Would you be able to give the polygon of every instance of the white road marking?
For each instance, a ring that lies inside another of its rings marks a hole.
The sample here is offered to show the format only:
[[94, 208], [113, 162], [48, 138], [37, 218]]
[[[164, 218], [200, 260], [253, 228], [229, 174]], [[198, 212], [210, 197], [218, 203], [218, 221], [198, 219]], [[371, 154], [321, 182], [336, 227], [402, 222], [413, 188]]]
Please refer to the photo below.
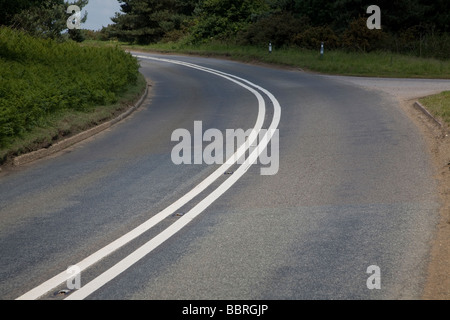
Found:
[[[250, 155], [250, 165], [240, 166], [238, 170], [212, 193], [171, 226], [110, 269], [68, 297], [68, 299], [83, 299], [125, 270], [177, 232], [205, 209], [239, 179], [265, 148], [272, 137], [273, 131], [269, 129], [261, 144], [264, 148], [259, 148]], [[142, 234], [163, 220], [203, 191], [239, 159], [254, 142], [258, 134], [250, 136], [247, 142], [242, 145], [231, 158], [236, 161], [227, 161], [213, 173], [185, 195], [174, 203], [139, 226], [80, 262], [75, 264], [83, 271]], [[264, 92], [273, 102], [275, 109], [273, 121], [270, 128], [276, 129], [280, 120], [281, 110], [278, 102], [270, 92], [246, 80], [216, 70], [178, 61], [142, 56], [137, 56], [140, 58], [156, 60], [183, 65], [192, 68], [218, 75], [241, 86], [253, 93], [257, 98], [259, 106], [258, 117], [254, 129], [257, 133], [261, 130], [265, 116], [265, 102], [259, 92], [235, 79], [238, 79]], [[68, 276], [65, 271], [61, 273], [21, 296], [16, 300], [30, 300], [37, 299], [53, 289], [67, 281]]]
[[261, 88], [268, 96], [272, 101], [274, 105], [274, 116], [271, 124], [265, 136], [261, 141], [257, 149], [253, 151], [250, 155], [246, 165], [241, 165], [232, 176], [225, 181], [210, 194], [173, 224], [139, 248], [115, 265], [81, 288], [70, 295], [64, 300], [82, 300], [129, 268], [175, 234], [201, 213], [231, 187], [237, 181], [242, 177], [251, 165], [255, 163], [262, 151], [266, 148], [279, 124], [281, 116], [281, 108], [275, 97], [269, 92]]

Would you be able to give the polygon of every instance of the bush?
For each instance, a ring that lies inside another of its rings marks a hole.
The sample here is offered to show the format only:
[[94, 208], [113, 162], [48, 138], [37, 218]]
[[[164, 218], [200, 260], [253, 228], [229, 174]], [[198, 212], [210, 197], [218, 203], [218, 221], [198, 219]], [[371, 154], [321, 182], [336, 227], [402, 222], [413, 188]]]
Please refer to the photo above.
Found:
[[339, 47], [340, 43], [339, 38], [330, 27], [310, 27], [302, 32], [295, 35], [293, 39], [293, 43], [303, 48], [315, 50], [320, 48], [322, 41], [327, 49], [335, 49]]
[[291, 13], [280, 13], [263, 18], [252, 24], [244, 31], [240, 35], [241, 42], [246, 44], [257, 45], [266, 44], [270, 42], [279, 47], [291, 44], [294, 36], [299, 33], [305, 28], [305, 24], [300, 19], [296, 19]]
[[139, 66], [136, 59], [118, 48], [104, 48], [82, 47], [72, 41], [60, 43], [54, 41], [34, 38], [21, 32], [1, 26], [0, 34], [0, 148], [5, 147], [11, 139], [37, 126], [43, 125], [48, 115], [67, 109], [88, 111], [97, 105], [110, 104], [116, 102], [118, 94], [130, 83], [136, 82]]
[[386, 36], [382, 30], [375, 29], [371, 30], [367, 28], [367, 18], [361, 17], [360, 18], [352, 21], [349, 26], [344, 32], [342, 36], [342, 47], [352, 50], [356, 50], [364, 52], [369, 52], [374, 50], [381, 49], [384, 40]]
[[85, 41], [86, 37], [85, 35], [85, 31], [80, 29], [73, 29], [68, 31], [68, 35], [70, 39], [77, 42], [81, 42]]

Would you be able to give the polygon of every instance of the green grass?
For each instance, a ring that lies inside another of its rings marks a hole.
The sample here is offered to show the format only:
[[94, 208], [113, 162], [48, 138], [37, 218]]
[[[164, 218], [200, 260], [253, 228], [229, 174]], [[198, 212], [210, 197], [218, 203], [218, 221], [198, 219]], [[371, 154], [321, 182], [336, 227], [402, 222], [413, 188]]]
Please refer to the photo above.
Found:
[[61, 43], [56, 41], [34, 38], [22, 32], [4, 27], [0, 27], [0, 165], [8, 160], [11, 156], [34, 150], [40, 146], [48, 146], [62, 137], [78, 132], [110, 117], [124, 108], [124, 103], [132, 101], [138, 93], [142, 94], [145, 87], [145, 81], [139, 73], [139, 65], [136, 59], [118, 47], [85, 47], [71, 41]]
[[450, 125], [450, 91], [445, 91], [445, 92], [420, 99], [419, 102], [427, 108], [435, 117], [439, 118], [448, 125]]
[[267, 48], [252, 46], [243, 46], [220, 43], [209, 43], [194, 45], [188, 45], [181, 43], [160, 43], [146, 46], [130, 45], [125, 43], [89, 41], [85, 44], [97, 46], [119, 45], [126, 49], [130, 49], [154, 52], [187, 54], [207, 56], [222, 57], [245, 62], [257, 62], [299, 68], [306, 71], [338, 75], [384, 77], [415, 78], [437, 78], [450, 79], [450, 60], [443, 61], [435, 59], [417, 57], [385, 52], [378, 52], [364, 53], [360, 52], [330, 51], [326, 50], [322, 59], [318, 50], [314, 51], [297, 48], [275, 48], [270, 55]]
[[116, 103], [96, 106], [88, 112], [84, 111], [70, 110], [64, 110], [48, 116], [43, 125], [35, 127], [12, 140], [12, 142], [5, 147], [0, 149], [0, 164], [6, 163], [16, 156], [47, 147], [64, 138], [69, 137], [100, 124], [110, 120], [114, 118], [136, 103], [142, 95], [146, 87], [147, 83], [143, 75], [139, 74], [136, 84], [130, 84], [124, 89]]

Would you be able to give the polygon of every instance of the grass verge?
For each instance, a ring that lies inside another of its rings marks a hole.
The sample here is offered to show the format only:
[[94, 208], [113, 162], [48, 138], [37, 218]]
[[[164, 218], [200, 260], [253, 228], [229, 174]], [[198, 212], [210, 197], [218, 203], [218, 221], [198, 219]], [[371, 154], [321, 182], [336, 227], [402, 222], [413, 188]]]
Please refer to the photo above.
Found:
[[146, 81], [139, 73], [139, 61], [119, 47], [86, 47], [72, 41], [59, 42], [54, 40], [37, 38], [18, 30], [0, 26], [0, 166], [15, 156], [49, 146], [65, 137], [73, 135], [111, 118], [123, 110], [145, 90]]
[[426, 97], [419, 100], [419, 102], [429, 110], [431, 114], [437, 118], [441, 119], [446, 125], [450, 125], [450, 91], [444, 91], [442, 93]]
[[0, 149], [0, 165], [4, 165], [10, 163], [14, 157], [43, 148], [48, 147], [61, 140], [77, 134], [114, 118], [135, 104], [143, 94], [147, 85], [145, 77], [140, 73], [135, 84], [129, 84], [121, 93], [116, 103], [105, 105], [100, 105], [88, 111], [64, 110], [55, 113], [48, 116], [44, 125], [34, 128], [18, 137], [10, 144], [7, 147]]
[[450, 79], [450, 60], [445, 61], [427, 58], [422, 58], [386, 52], [372, 52], [368, 53], [358, 52], [347, 52], [338, 50], [325, 52], [322, 58], [318, 51], [314, 51], [297, 48], [274, 48], [270, 55], [267, 48], [252, 46], [243, 46], [220, 43], [209, 43], [194, 45], [188, 45], [180, 43], [161, 43], [144, 46], [108, 41], [87, 41], [85, 45], [104, 46], [119, 45], [126, 49], [164, 53], [170, 53], [189, 54], [216, 57], [221, 57], [244, 62], [257, 62], [299, 68], [305, 71], [339, 75], [406, 78], [431, 78]]

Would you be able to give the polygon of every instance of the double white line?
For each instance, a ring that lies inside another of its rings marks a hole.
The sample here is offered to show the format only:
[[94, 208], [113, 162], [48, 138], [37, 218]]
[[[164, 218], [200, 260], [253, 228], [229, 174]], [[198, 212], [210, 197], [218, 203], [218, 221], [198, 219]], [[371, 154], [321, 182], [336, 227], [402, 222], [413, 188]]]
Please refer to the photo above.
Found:
[[[266, 108], [264, 99], [260, 93], [264, 93], [272, 102], [274, 110], [272, 122], [265, 135], [260, 141], [258, 145], [249, 156], [248, 160], [243, 164], [226, 180], [188, 212], [163, 231], [106, 271], [68, 296], [65, 300], [82, 300], [119, 275], [175, 234], [201, 213], [235, 183], [248, 169], [251, 165], [255, 163], [259, 156], [265, 149], [277, 130], [281, 116], [281, 107], [276, 98], [267, 90], [239, 77], [212, 69], [180, 61], [157, 58], [146, 56], [136, 55], [138, 58], [170, 63], [184, 66], [213, 74], [233, 82], [254, 94], [258, 100], [259, 110], [257, 120], [253, 132], [248, 138], [229, 159], [208, 177], [178, 200], [145, 222], [108, 245], [99, 250], [83, 260], [75, 264], [81, 272], [85, 270], [150, 229], [171, 215], [203, 191], [221, 176], [244, 155], [251, 145], [255, 143], [264, 122]], [[16, 300], [32, 300], [37, 299], [66, 282], [70, 276], [64, 271], [21, 296]]]

